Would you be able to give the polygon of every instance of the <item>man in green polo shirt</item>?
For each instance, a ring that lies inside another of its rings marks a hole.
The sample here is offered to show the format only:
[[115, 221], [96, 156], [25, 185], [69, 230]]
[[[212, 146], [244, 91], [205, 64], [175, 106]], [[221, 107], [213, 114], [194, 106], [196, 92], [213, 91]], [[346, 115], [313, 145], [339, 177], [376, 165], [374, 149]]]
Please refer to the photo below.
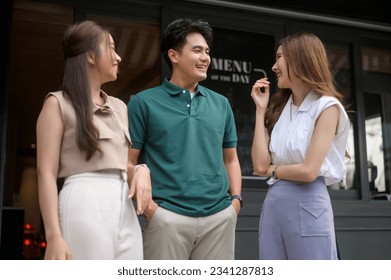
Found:
[[[138, 196], [148, 197], [150, 186], [152, 190], [152, 197], [146, 205], [138, 205], [139, 214], [144, 213], [149, 223], [144, 232], [144, 259], [234, 259], [235, 231], [237, 216], [241, 207], [241, 172], [236, 150], [237, 138], [233, 113], [228, 101], [224, 96], [202, 86], [198, 83], [207, 78], [207, 70], [211, 61], [209, 53], [213, 32], [208, 23], [200, 20], [178, 19], [169, 24], [162, 37], [161, 50], [172, 72], [170, 79], [165, 79], [160, 86], [143, 91], [132, 97], [128, 105], [129, 115], [129, 128], [133, 144], [129, 152], [129, 170], [132, 170], [131, 189], [137, 186]], [[141, 151], [144, 152], [145, 164], [137, 165]]]

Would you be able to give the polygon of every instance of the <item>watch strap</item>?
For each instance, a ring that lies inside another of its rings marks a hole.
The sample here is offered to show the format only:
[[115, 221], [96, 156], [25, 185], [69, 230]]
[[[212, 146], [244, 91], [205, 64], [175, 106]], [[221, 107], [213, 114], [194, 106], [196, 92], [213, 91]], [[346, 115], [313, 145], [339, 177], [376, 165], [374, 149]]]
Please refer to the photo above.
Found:
[[238, 199], [240, 203], [241, 209], [243, 206], [243, 200], [241, 196], [239, 195], [232, 195], [231, 197], [231, 201], [234, 199]]

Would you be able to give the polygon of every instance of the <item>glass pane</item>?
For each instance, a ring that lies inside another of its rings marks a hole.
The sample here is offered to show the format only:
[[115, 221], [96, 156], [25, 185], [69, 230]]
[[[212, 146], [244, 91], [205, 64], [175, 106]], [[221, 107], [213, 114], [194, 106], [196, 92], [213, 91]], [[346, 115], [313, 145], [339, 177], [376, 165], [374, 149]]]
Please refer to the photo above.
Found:
[[242, 178], [249, 180], [260, 180], [259, 176], [253, 176], [253, 167], [251, 157], [251, 149], [255, 124], [255, 107], [250, 94], [253, 83], [258, 79], [268, 76], [271, 83], [271, 92], [275, 92], [275, 76], [271, 69], [274, 62], [274, 38], [272, 35], [238, 31], [220, 28], [214, 28], [214, 40], [211, 49], [211, 57], [212, 61], [208, 73], [208, 78], [200, 83], [226, 96], [230, 102], [233, 109], [236, 125], [238, 137], [238, 143], [237, 150], [242, 172]]
[[[326, 45], [327, 52], [329, 61], [334, 77], [337, 89], [345, 96], [347, 105], [352, 104], [355, 97], [351, 93], [351, 75], [349, 55], [349, 49], [347, 45]], [[353, 128], [351, 127], [349, 132], [348, 145], [347, 149], [348, 155], [346, 158], [346, 175], [344, 179], [340, 182], [328, 187], [331, 189], [339, 189], [344, 190], [351, 189], [356, 187], [354, 183], [355, 166], [354, 143]]]
[[[367, 116], [365, 121], [366, 133], [366, 146], [367, 150], [368, 170], [368, 174], [370, 190], [372, 194], [379, 192], [385, 192], [384, 163], [383, 146], [382, 123], [382, 119], [380, 114], [375, 114], [371, 116]], [[376, 98], [374, 94], [366, 94], [366, 100], [370, 100], [375, 103], [380, 103], [374, 101]]]
[[390, 186], [391, 172], [390, 167], [391, 125], [391, 115], [389, 111], [391, 96], [391, 50], [368, 47], [363, 47], [362, 52], [363, 82], [365, 97], [365, 118], [366, 140], [369, 188], [373, 199], [380, 199], [389, 200], [391, 191]]
[[115, 42], [117, 52], [121, 59], [119, 75], [116, 81], [103, 85], [103, 89], [110, 95], [118, 97], [127, 104], [131, 96], [142, 90], [160, 85], [161, 81], [160, 76], [160, 68], [161, 64], [160, 57], [160, 25], [154, 23], [137, 21], [128, 19], [124, 19], [98, 15], [88, 15], [87, 18], [95, 21], [108, 28]]
[[10, 63], [10, 82], [7, 131], [7, 159], [5, 169], [5, 175], [4, 206], [20, 207], [24, 212], [23, 259], [42, 259], [45, 248], [43, 228], [38, 200], [38, 188], [35, 145], [36, 137], [35, 129], [36, 121], [43, 104], [44, 98], [48, 92], [57, 90], [61, 83], [63, 67], [63, 53], [61, 47], [61, 41], [65, 28], [73, 22], [73, 8], [65, 5], [38, 3], [31, 1], [14, 1], [13, 12]]
[[362, 50], [362, 66], [364, 71], [369, 72], [373, 72], [386, 74], [390, 75], [391, 73], [391, 51], [389, 50], [374, 48], [364, 47]]
[[349, 54], [349, 50], [348, 46], [331, 46], [327, 45], [326, 47], [327, 51], [328, 59], [332, 69], [338, 90], [344, 94], [347, 99], [351, 96], [351, 80]]

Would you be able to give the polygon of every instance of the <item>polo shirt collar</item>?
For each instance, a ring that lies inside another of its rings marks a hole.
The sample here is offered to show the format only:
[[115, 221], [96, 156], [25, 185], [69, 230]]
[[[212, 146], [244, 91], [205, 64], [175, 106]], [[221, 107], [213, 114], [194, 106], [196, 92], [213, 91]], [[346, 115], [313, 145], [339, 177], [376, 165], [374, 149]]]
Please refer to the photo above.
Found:
[[[298, 109], [298, 111], [309, 111], [312, 104], [312, 103], [320, 97], [320, 95], [315, 92], [311, 90], [307, 95]], [[292, 102], [292, 94], [289, 101]]]
[[[168, 93], [171, 95], [178, 95], [181, 93], [185, 92], [189, 92], [189, 90], [187, 89], [182, 88], [172, 83], [167, 79], [169, 78], [165, 78], [163, 84], [162, 83], [162, 88]], [[202, 86], [201, 88], [198, 84], [195, 93], [198, 93], [204, 96], [206, 95], [206, 92]]]

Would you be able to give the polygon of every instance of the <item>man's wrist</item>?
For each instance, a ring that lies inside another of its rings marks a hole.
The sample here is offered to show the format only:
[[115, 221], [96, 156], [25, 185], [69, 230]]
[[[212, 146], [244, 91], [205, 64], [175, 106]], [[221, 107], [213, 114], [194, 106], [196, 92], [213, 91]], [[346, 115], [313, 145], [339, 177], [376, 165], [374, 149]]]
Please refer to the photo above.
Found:
[[243, 208], [243, 200], [241, 196], [242, 195], [232, 195], [231, 197], [231, 201], [235, 199], [239, 200], [240, 204], [240, 207]]

